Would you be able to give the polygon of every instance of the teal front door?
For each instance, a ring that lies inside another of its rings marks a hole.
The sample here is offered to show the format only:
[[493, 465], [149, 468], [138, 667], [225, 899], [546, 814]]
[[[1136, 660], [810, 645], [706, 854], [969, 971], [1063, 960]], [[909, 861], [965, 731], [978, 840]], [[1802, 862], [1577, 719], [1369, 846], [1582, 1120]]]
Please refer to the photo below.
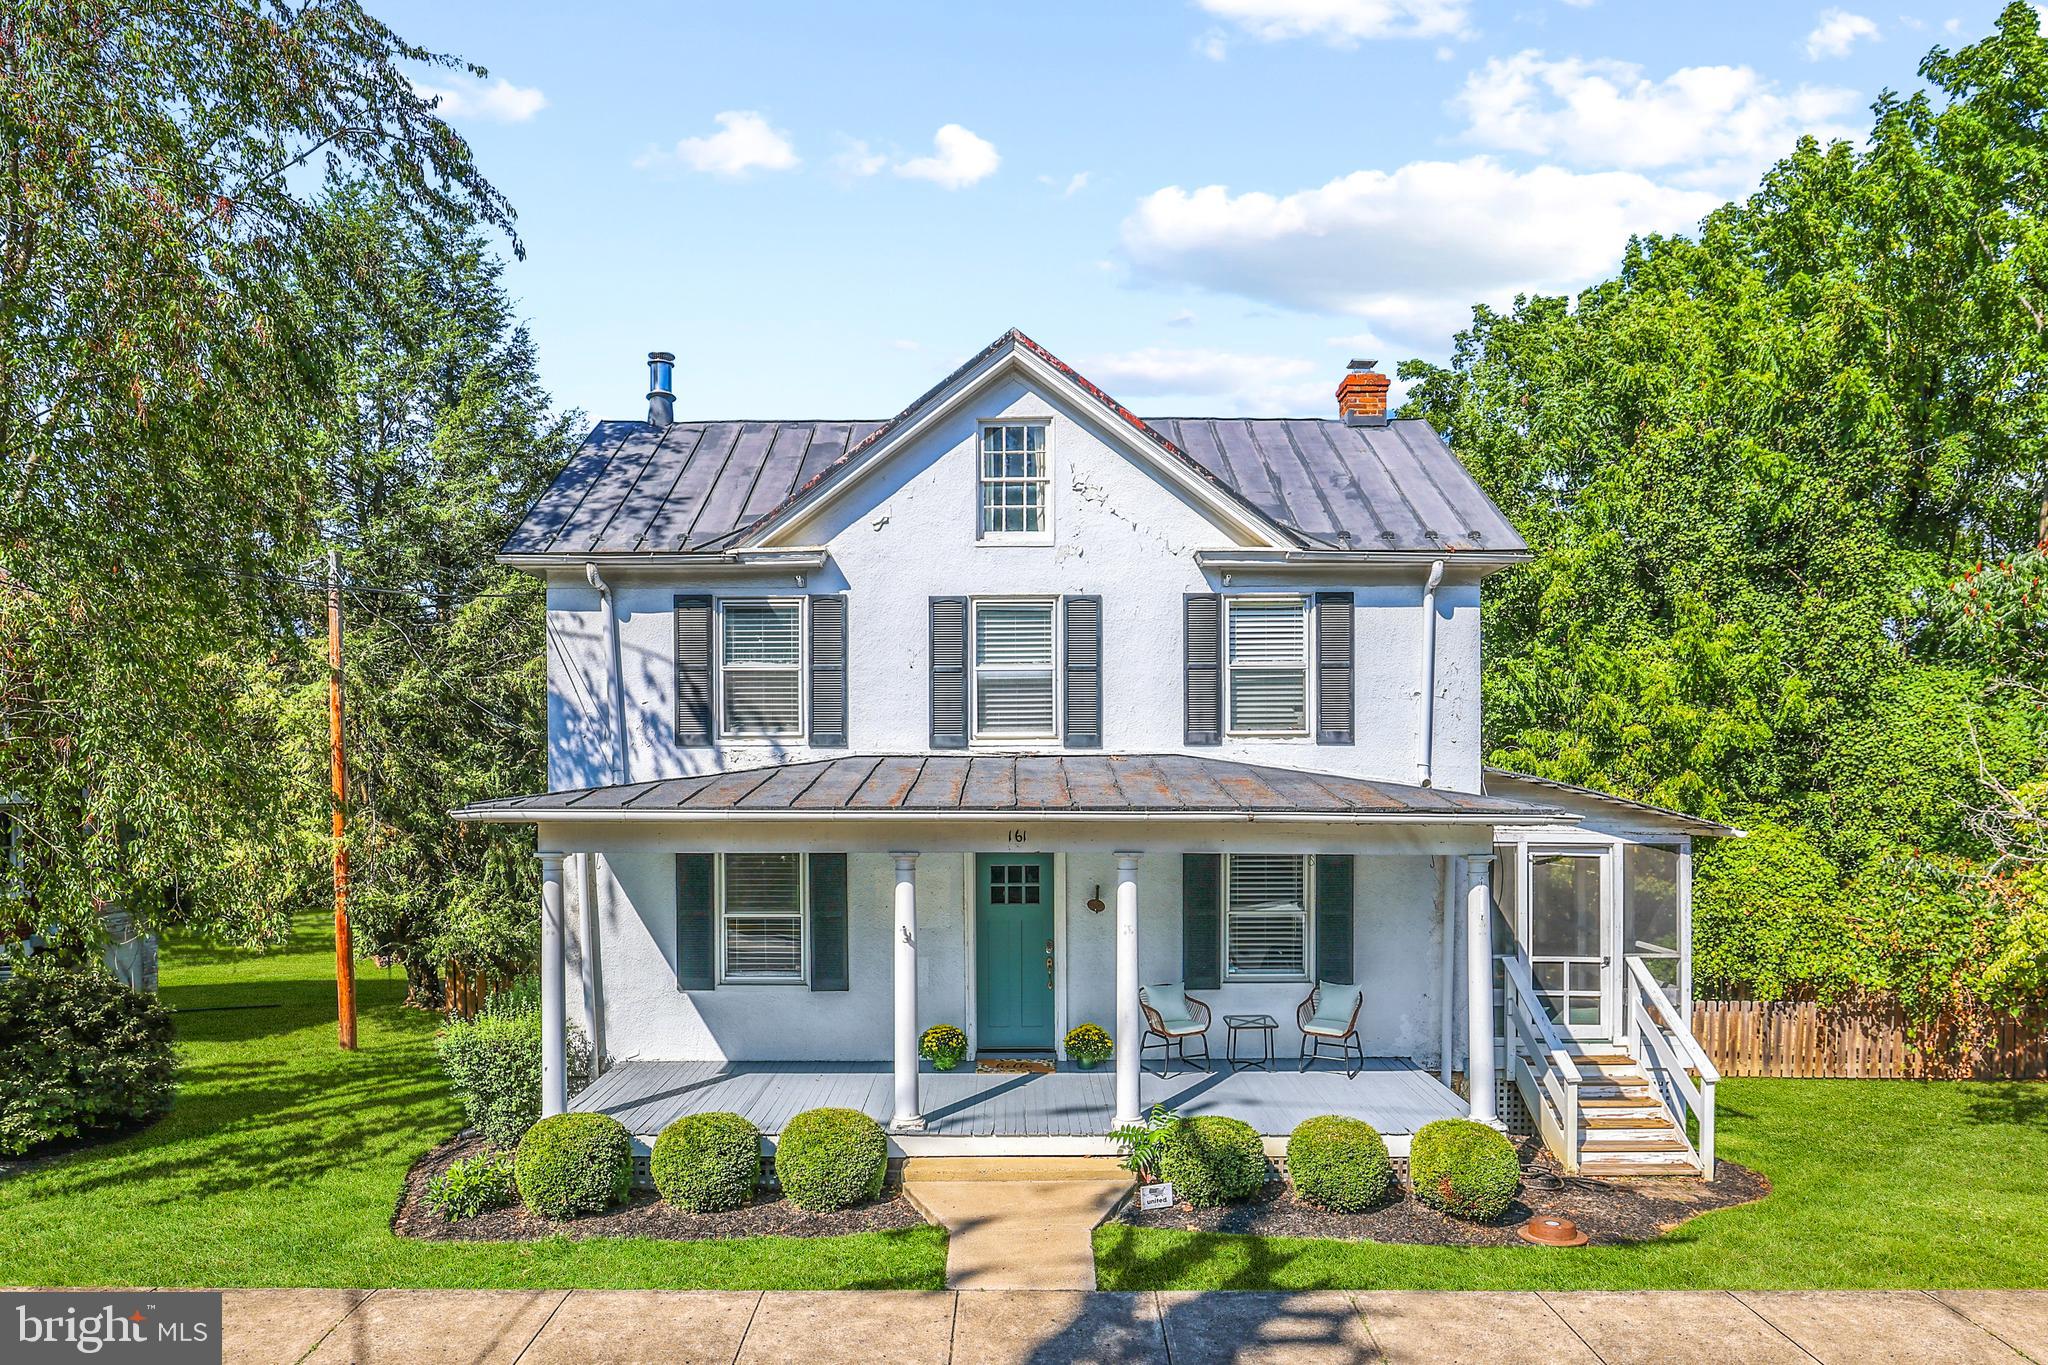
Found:
[[1054, 962], [1053, 859], [1049, 854], [1031, 855], [978, 855], [976, 862], [976, 970], [978, 1050], [1049, 1049], [1053, 1047]]

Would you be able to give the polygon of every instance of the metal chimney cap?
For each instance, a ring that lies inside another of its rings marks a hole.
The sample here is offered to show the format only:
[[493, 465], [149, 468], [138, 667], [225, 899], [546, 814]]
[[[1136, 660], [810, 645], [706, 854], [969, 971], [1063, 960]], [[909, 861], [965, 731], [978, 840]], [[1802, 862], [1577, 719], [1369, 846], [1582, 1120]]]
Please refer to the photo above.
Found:
[[1355, 358], [1348, 362], [1347, 369], [1351, 371], [1365, 372], [1374, 370], [1378, 363], [1376, 359], [1363, 359]]

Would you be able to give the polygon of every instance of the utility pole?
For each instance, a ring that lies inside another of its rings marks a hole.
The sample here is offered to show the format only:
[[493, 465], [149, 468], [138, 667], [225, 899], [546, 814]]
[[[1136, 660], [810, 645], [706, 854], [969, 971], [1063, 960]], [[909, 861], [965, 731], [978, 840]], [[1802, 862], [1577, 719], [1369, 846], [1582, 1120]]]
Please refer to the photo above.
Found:
[[358, 1047], [351, 934], [347, 914], [348, 857], [346, 843], [346, 771], [343, 732], [342, 667], [342, 600], [338, 550], [328, 549], [328, 640], [332, 813], [332, 842], [339, 1047], [353, 1052]]

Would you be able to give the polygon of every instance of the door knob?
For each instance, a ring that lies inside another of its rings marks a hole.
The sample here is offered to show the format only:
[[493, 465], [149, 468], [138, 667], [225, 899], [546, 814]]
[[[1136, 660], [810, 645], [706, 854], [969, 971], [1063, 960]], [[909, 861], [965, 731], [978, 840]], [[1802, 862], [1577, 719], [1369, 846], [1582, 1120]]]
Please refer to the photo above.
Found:
[[1045, 958], [1047, 987], [1050, 991], [1055, 988], [1055, 967], [1054, 940], [1048, 939], [1045, 945]]

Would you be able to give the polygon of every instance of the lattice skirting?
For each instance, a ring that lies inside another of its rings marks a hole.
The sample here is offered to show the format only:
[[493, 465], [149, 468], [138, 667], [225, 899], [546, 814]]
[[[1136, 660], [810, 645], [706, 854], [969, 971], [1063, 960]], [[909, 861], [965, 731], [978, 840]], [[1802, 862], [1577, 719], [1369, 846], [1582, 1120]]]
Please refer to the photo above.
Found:
[[1519, 1138], [1532, 1137], [1538, 1135], [1535, 1121], [1525, 1105], [1519, 1089], [1509, 1077], [1496, 1076], [1496, 1110], [1499, 1118], [1510, 1135]]

